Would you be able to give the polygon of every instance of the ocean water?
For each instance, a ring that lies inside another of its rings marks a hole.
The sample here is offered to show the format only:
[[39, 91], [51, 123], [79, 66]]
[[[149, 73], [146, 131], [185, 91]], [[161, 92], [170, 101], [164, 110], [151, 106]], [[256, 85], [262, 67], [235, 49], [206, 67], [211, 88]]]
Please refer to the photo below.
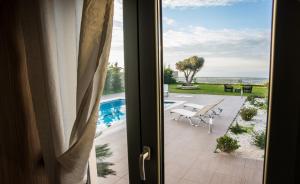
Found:
[[[268, 78], [259, 78], [241, 77], [196, 77], [195, 79], [194, 77], [194, 82], [200, 83], [204, 83], [221, 84], [248, 84], [261, 85], [265, 84], [270, 81], [269, 80]], [[175, 79], [181, 82], [185, 82], [185, 78], [183, 77], [179, 77]]]

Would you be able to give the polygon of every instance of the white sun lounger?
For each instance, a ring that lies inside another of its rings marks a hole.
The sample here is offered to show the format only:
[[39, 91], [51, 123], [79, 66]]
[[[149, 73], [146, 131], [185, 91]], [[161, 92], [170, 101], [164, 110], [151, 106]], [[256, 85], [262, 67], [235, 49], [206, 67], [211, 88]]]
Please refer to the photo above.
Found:
[[194, 109], [195, 110], [199, 110], [203, 108], [204, 106], [205, 105], [201, 105], [192, 103], [188, 103], [184, 104], [184, 107], [190, 107]]
[[[217, 110], [215, 110], [215, 107], [219, 105], [223, 100], [224, 102], [224, 98], [222, 99], [221, 99], [216, 102], [210, 105], [214, 105], [214, 106], [211, 110], [214, 116], [215, 115], [218, 115], [224, 110], [221, 108], [219, 106]], [[205, 105], [201, 105], [192, 103], [188, 103], [184, 104], [184, 107], [190, 107], [194, 109], [192, 110], [199, 110], [203, 108], [204, 106]]]
[[[213, 110], [216, 106], [220, 104], [224, 99], [221, 100], [215, 103], [203, 106], [202, 108], [197, 110], [198, 111], [192, 111], [184, 109], [173, 109], [169, 112], [172, 114], [174, 113], [179, 114], [179, 115], [178, 119], [173, 118], [175, 119], [173, 120], [179, 120], [182, 117], [187, 118], [192, 126], [199, 126], [200, 124], [200, 122], [202, 122], [209, 125], [209, 134], [212, 130], [212, 128], [213, 122], [212, 124], [212, 119], [215, 114], [215, 113]], [[198, 123], [193, 123], [193, 119], [196, 120], [198, 120]], [[205, 118], [209, 118], [209, 122], [206, 121]]]
[[[211, 118], [212, 120], [212, 116], [209, 113], [209, 112], [214, 106], [214, 104], [210, 104], [212, 105], [207, 105], [205, 106], [201, 109], [197, 111], [192, 111], [184, 109], [173, 109], [169, 112], [172, 114], [175, 113], [179, 115], [178, 119], [174, 118], [174, 120], [178, 120], [182, 117], [187, 118], [192, 126], [199, 126], [200, 124], [200, 122], [202, 122], [209, 125], [209, 130], [211, 127], [212, 123]], [[203, 118], [210, 118], [210, 121], [208, 122]], [[199, 121], [196, 123], [194, 123], [193, 120], [195, 121]]]

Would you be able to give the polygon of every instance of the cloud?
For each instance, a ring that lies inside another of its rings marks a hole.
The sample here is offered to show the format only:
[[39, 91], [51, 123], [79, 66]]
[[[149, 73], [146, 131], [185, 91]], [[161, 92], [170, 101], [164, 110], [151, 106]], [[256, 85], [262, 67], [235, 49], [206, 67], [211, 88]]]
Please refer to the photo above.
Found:
[[112, 40], [110, 53], [109, 58], [109, 62], [112, 63], [118, 62], [118, 63], [122, 68], [124, 65], [124, 53], [123, 34], [123, 13], [122, 0], [115, 0], [114, 3], [114, 10], [113, 23]]
[[[255, 59], [232, 57], [205, 57], [205, 61], [204, 66], [196, 76], [203, 77], [258, 77], [267, 78], [268, 76], [269, 63], [264, 61], [264, 60], [259, 59]], [[171, 63], [170, 63], [171, 68], [175, 69], [175, 66]], [[183, 73], [179, 73], [179, 76], [183, 77]], [[167, 57], [173, 57], [175, 58], [177, 56], [164, 56]], [[164, 64], [168, 67], [169, 64]], [[168, 63], [166, 62], [164, 61], [164, 63]]]
[[202, 51], [201, 53], [211, 54], [215, 55], [216, 54], [224, 56], [241, 55], [252, 55], [256, 56], [263, 55], [270, 42], [270, 30], [245, 29], [241, 30], [233, 29], [221, 29], [217, 30], [204, 28], [199, 26], [193, 27], [192, 26], [187, 29], [183, 30], [174, 30], [170, 29], [165, 31], [163, 34], [164, 48], [170, 49], [178, 51], [181, 50]]
[[197, 55], [205, 58], [205, 66], [199, 74], [201, 76], [231, 76], [229, 77], [238, 76], [258, 76], [263, 77], [268, 76], [270, 45], [270, 30], [245, 29], [241, 30], [233, 29], [209, 29], [202, 27], [196, 27], [190, 26], [189, 29], [181, 30], [167, 30], [163, 33], [164, 55], [164, 63], [174, 68], [176, 62], [193, 55]]
[[236, 43], [248, 40], [258, 41], [265, 40], [269, 38], [270, 34], [269, 30], [249, 29], [208, 29], [204, 27], [198, 26], [190, 26], [186, 29], [173, 30], [171, 29], [164, 31], [164, 39], [166, 47], [176, 47], [186, 45], [190, 45], [201, 44], [209, 42], [217, 42], [218, 44], [229, 43]]
[[[195, 55], [201, 56], [205, 58], [205, 65], [199, 74], [199, 76], [221, 77], [234, 77], [238, 76], [251, 77], [268, 77], [270, 45], [270, 30], [250, 29], [210, 29], [198, 26], [190, 26], [184, 29], [166, 29], [163, 34], [163, 42], [164, 46], [163, 51], [165, 65], [169, 65], [174, 68], [176, 62], [185, 58]], [[124, 65], [124, 55], [123, 32], [123, 21], [122, 0], [115, 0], [115, 10], [111, 50], [109, 60], [110, 63], [118, 62], [122, 68]], [[165, 16], [163, 24], [174, 25], [176, 21]], [[185, 2], [189, 4], [201, 1], [191, 0], [189, 1], [183, 0], [177, 2]], [[231, 3], [238, 2], [238, 0], [226, 0]], [[219, 0], [218, 2], [225, 2], [225, 0]], [[217, 0], [212, 0], [208, 2], [213, 2]]]
[[114, 27], [122, 27], [123, 25], [123, 11], [122, 0], [115, 0], [114, 3], [114, 12], [113, 19]]
[[122, 0], [115, 0], [114, 5], [114, 10], [113, 25], [112, 38], [112, 42], [111, 46], [112, 48], [111, 50], [119, 49], [123, 49], [123, 17], [122, 4]]
[[175, 20], [171, 18], [165, 17], [163, 17], [164, 24], [168, 25], [169, 26], [173, 25], [175, 22]]
[[178, 7], [193, 7], [210, 6], [228, 6], [236, 3], [245, 2], [252, 2], [256, 0], [163, 0], [163, 7], [177, 8]]

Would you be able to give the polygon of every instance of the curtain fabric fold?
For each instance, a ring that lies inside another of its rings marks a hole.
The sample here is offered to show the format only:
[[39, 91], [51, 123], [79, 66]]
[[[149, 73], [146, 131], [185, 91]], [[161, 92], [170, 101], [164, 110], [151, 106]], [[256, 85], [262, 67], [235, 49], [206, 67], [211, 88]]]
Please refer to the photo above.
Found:
[[[68, 183], [74, 183], [74, 181], [68, 181], [79, 176], [81, 177], [85, 174], [82, 172], [86, 165], [88, 160], [90, 151], [92, 147], [96, 128], [96, 123], [98, 116], [98, 108], [100, 101], [100, 95], [104, 87], [105, 81], [106, 71], [111, 41], [112, 32], [113, 0], [107, 0], [103, 1], [87, 0], [84, 2], [80, 36], [77, 77], [77, 98], [76, 103], [77, 113], [75, 122], [72, 131], [70, 139], [70, 148], [62, 155], [58, 159], [60, 163], [63, 167], [67, 182]], [[77, 171], [75, 172], [68, 172], [70, 171]]]
[[[49, 177], [50, 183], [76, 184], [83, 183], [83, 179], [86, 173], [86, 168], [90, 152], [92, 147], [95, 134], [99, 103], [105, 80], [111, 41], [113, 17], [113, 0], [30, 0], [26, 1], [19, 1], [20, 15], [20, 21], [24, 42], [24, 46], [30, 90], [32, 95], [32, 102], [34, 110], [34, 117], [36, 121], [46, 171]], [[78, 35], [78, 21], [78, 15], [81, 15], [81, 20], [80, 35]], [[78, 6], [82, 1], [83, 5]]]

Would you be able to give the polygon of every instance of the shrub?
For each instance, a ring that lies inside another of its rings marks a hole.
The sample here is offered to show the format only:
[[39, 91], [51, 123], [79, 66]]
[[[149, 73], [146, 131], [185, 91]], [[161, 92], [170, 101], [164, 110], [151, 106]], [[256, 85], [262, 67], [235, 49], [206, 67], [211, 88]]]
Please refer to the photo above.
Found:
[[174, 71], [170, 68], [165, 68], [164, 71], [164, 83], [167, 84], [174, 84], [176, 83], [176, 79], [173, 77], [173, 73]]
[[250, 108], [252, 107], [248, 108], [245, 107], [240, 110], [240, 114], [243, 120], [248, 121], [250, 121], [256, 114], [257, 116], [257, 109], [255, 108]]
[[246, 102], [247, 101], [249, 101], [250, 104], [255, 106], [256, 107], [260, 108], [261, 109], [267, 109], [268, 105], [267, 104], [269, 103], [265, 102], [261, 102], [256, 100], [258, 98], [263, 98], [263, 97], [255, 95], [251, 95], [247, 96]]
[[248, 97], [247, 95], [246, 101], [249, 101], [250, 102], [254, 100], [257, 96], [255, 95], [249, 95]]
[[265, 147], [265, 132], [263, 131], [259, 132], [255, 131], [253, 131], [252, 138], [252, 144], [253, 144], [260, 148], [260, 149], [264, 149]]
[[248, 97], [247, 95], [246, 101], [250, 101], [248, 102], [252, 105], [255, 105], [256, 101], [255, 99], [258, 98], [264, 98], [262, 96], [254, 95], [249, 95]]
[[217, 149], [222, 150], [220, 151], [229, 153], [234, 151], [240, 147], [240, 145], [239, 145], [237, 140], [230, 137], [226, 135], [223, 136], [218, 138], [217, 141]]
[[233, 126], [232, 126], [229, 128], [232, 133], [236, 134], [240, 134], [248, 132], [248, 129], [250, 128], [242, 126], [237, 123]]
[[265, 109], [265, 111], [268, 107], [268, 98], [263, 99], [262, 97], [263, 100], [257, 101], [259, 100], [255, 100], [253, 105], [258, 108], [263, 109]]
[[267, 109], [268, 106], [267, 103], [263, 102], [257, 102], [257, 100], [254, 104], [255, 107], [262, 109]]

